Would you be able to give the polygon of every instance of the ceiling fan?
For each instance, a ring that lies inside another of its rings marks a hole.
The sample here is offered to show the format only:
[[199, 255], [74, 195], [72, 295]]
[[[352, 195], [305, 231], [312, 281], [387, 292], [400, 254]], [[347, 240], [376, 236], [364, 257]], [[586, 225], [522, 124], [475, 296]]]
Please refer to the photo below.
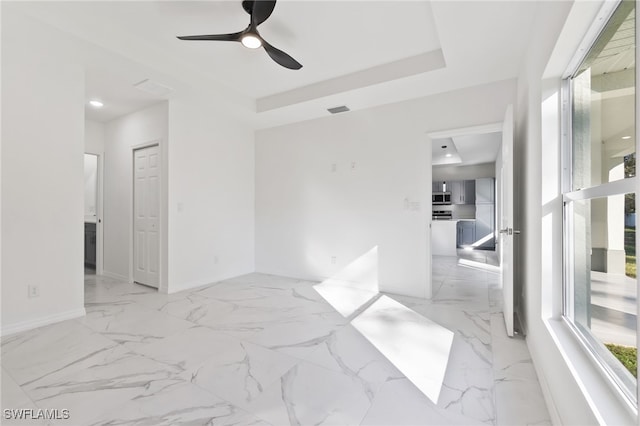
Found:
[[257, 27], [269, 18], [275, 8], [276, 0], [243, 0], [241, 5], [250, 16], [250, 22], [247, 28], [242, 31], [234, 33], [226, 34], [183, 36], [176, 36], [181, 40], [214, 41], [232, 41], [241, 42], [245, 47], [253, 49], [263, 47], [267, 53], [275, 62], [284, 67], [295, 70], [302, 68], [302, 65], [289, 55], [269, 44], [259, 33]]

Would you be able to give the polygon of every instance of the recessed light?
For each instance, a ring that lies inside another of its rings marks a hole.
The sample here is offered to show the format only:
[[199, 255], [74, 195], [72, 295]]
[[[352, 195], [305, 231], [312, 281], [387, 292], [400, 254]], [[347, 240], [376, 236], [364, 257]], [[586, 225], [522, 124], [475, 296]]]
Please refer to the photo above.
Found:
[[97, 100], [92, 100], [88, 103], [92, 106], [96, 108], [100, 108], [103, 107], [104, 104], [101, 101]]
[[631, 139], [631, 136], [624, 136], [620, 139], [626, 140]]
[[453, 155], [450, 153], [448, 153], [444, 156], [446, 157], [450, 157]]

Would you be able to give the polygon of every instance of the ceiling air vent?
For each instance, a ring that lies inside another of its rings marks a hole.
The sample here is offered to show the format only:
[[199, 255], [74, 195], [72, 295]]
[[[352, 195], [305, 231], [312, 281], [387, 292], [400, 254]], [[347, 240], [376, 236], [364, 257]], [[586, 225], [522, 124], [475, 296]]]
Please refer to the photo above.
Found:
[[152, 81], [148, 79], [146, 79], [134, 84], [134, 87], [151, 94], [162, 97], [167, 95], [174, 91], [169, 87], [163, 85]]
[[347, 112], [351, 110], [346, 106], [342, 105], [344, 106], [340, 106], [326, 109], [332, 114], [335, 114], [345, 112]]

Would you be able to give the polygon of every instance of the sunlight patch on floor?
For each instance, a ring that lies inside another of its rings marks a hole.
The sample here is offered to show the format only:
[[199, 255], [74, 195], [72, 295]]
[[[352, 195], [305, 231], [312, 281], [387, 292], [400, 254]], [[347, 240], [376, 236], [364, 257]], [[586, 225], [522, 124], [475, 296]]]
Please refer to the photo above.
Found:
[[332, 277], [313, 287], [337, 311], [345, 317], [356, 316], [350, 323], [422, 392], [433, 402], [437, 403], [443, 383], [453, 339], [454, 333], [428, 319], [389, 297], [379, 293], [378, 280], [378, 254], [376, 246], [351, 263]]
[[362, 313], [352, 321], [352, 325], [391, 362], [422, 392], [433, 402], [437, 403], [447, 368], [448, 361], [453, 341], [454, 333], [419, 314], [390, 298], [383, 295]]
[[488, 264], [484, 262], [467, 259], [462, 259], [462, 258], [457, 261], [459, 266], [465, 267], [499, 273], [500, 271], [500, 267]]
[[314, 289], [343, 316], [348, 317], [378, 295], [379, 291], [378, 282], [378, 258], [377, 245], [370, 250], [352, 262], [333, 276], [314, 286]]

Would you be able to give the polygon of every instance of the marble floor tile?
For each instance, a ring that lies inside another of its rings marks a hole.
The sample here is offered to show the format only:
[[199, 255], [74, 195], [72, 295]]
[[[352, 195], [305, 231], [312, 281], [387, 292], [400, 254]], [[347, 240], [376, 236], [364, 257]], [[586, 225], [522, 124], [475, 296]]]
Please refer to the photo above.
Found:
[[382, 296], [362, 313], [352, 321], [353, 326], [426, 395], [433, 401], [437, 402], [446, 370], [454, 335], [452, 331], [420, 315], [414, 311], [386, 296]]
[[190, 378], [190, 374], [207, 359], [225, 351], [229, 347], [238, 344], [239, 340], [226, 334], [206, 327], [194, 326], [172, 336], [142, 345], [135, 345], [132, 349], [135, 353], [176, 368], [184, 375], [186, 380]]
[[301, 362], [288, 371], [277, 381], [265, 390], [260, 397], [255, 400], [246, 407], [247, 411], [274, 425], [348, 425], [359, 424], [371, 405], [370, 395], [361, 387], [359, 383], [347, 375], [322, 368], [306, 362]]
[[218, 425], [222, 426], [241, 425], [269, 426], [269, 424], [247, 412], [191, 384], [183, 384], [152, 395], [140, 397], [116, 409], [116, 415], [106, 414], [93, 419], [89, 424], [94, 425], [147, 425], [151, 426], [196, 425]]
[[0, 396], [2, 409], [7, 409], [23, 407], [24, 406], [35, 405], [26, 393], [15, 381], [3, 367], [0, 379], [1, 391]]
[[537, 378], [533, 379], [523, 379], [501, 380], [497, 381], [495, 385], [496, 409], [496, 424], [501, 425], [551, 425], [550, 417]]
[[346, 325], [346, 322], [343, 317], [338, 314], [334, 314], [328, 317], [319, 313], [318, 315], [309, 315], [304, 318], [299, 318], [295, 320], [284, 322], [275, 322], [270, 324], [251, 336], [247, 337], [247, 340], [256, 344], [299, 358], [303, 358], [320, 347], [329, 336], [335, 331]]
[[432, 402], [407, 379], [396, 379], [388, 382], [382, 386], [366, 415], [359, 425], [366, 426], [405, 426], [428, 425], [438, 426], [443, 425], [457, 425], [461, 426], [482, 425], [483, 423], [457, 413], [453, 410], [442, 409]]
[[515, 336], [511, 338], [507, 336], [503, 316], [501, 313], [491, 315], [492, 342], [494, 347], [493, 366], [497, 379], [501, 379], [505, 377], [517, 377], [529, 379], [535, 379], [536, 375], [526, 343], [522, 336]]
[[[497, 275], [479, 263], [492, 263], [489, 253], [463, 258], [469, 263], [462, 266], [458, 257], [434, 259], [434, 297], [430, 300], [371, 292], [375, 276], [354, 271], [324, 283], [253, 273], [167, 296], [150, 288], [96, 275], [86, 276], [86, 317], [2, 338], [2, 408], [70, 409], [70, 420], [41, 420], [14, 424], [111, 425], [162, 425], [187, 424], [244, 425], [331, 424], [340, 425], [549, 424], [549, 418], [525, 340], [507, 337], [501, 312], [502, 296]], [[358, 293], [358, 297], [345, 297], [345, 287]], [[406, 377], [417, 372], [417, 386]], [[431, 381], [427, 387], [420, 381], [426, 377]]]
[[319, 347], [304, 359], [309, 362], [346, 375], [352, 378], [354, 382], [359, 383], [363, 390], [371, 397], [376, 394], [381, 385], [390, 379], [404, 378], [403, 374], [358, 331], [351, 324], [332, 333]]
[[46, 383], [35, 383], [26, 388], [27, 392], [42, 409], [64, 408], [69, 410], [71, 424], [86, 424], [98, 415], [109, 412], [114, 413], [115, 408], [140, 396], [151, 395], [159, 391], [186, 382], [178, 376], [179, 368], [155, 361], [146, 357], [128, 352], [101, 365], [95, 365], [91, 367]]
[[376, 298], [379, 293], [346, 286], [341, 286], [333, 284], [326, 284], [325, 283], [314, 286], [314, 289], [337, 311], [345, 318], [351, 316], [368, 303]]
[[79, 360], [75, 360], [66, 365], [39, 378], [25, 383], [22, 387], [35, 401], [45, 396], [49, 395], [49, 390], [57, 388], [62, 383], [66, 383], [67, 377], [71, 377], [79, 374], [83, 374], [96, 369], [99, 369], [112, 363], [117, 362], [128, 355], [130, 351], [121, 345], [117, 344], [92, 353]]
[[211, 392], [240, 407], [245, 407], [254, 400], [262, 395], [263, 391], [299, 362], [300, 360], [266, 348], [247, 342], [237, 341], [229, 344], [219, 352], [192, 371], [190, 380], [194, 384]]
[[65, 368], [94, 354], [117, 345], [117, 343], [92, 330], [76, 321], [66, 321], [7, 337], [2, 339], [2, 367], [7, 370], [18, 384], [23, 386], [61, 369]]
[[167, 314], [173, 317], [179, 318], [196, 324], [207, 323], [216, 324], [220, 318], [236, 309], [232, 304], [211, 299], [195, 294], [190, 294], [183, 298], [172, 300], [168, 300], [158, 308], [159, 311]]
[[438, 406], [445, 409], [487, 424], [494, 424], [495, 420], [494, 385], [493, 369], [489, 368], [463, 368], [451, 368], [446, 372], [442, 391], [438, 402]]
[[85, 302], [90, 303], [117, 302], [121, 302], [127, 300], [133, 300], [135, 297], [147, 294], [158, 294], [157, 290], [150, 287], [134, 283], [130, 283], [107, 277], [94, 275], [85, 280]]

